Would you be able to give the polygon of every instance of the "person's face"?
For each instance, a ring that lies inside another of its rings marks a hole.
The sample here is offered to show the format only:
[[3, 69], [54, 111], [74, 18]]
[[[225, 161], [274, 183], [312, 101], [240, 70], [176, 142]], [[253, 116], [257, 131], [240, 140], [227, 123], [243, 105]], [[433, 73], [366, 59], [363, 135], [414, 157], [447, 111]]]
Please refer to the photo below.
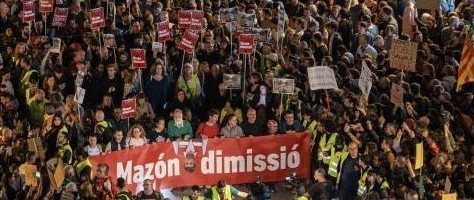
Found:
[[228, 120], [230, 121], [228, 122], [229, 126], [233, 126], [232, 127], [237, 125], [237, 121], [238, 121], [236, 116], [234, 116]]
[[210, 121], [215, 124], [215, 122], [216, 124], [219, 118], [219, 115], [215, 114], [210, 117]]
[[97, 143], [97, 138], [95, 137], [89, 137], [88, 141], [91, 146], [95, 146]]
[[54, 121], [53, 122], [55, 126], [59, 126], [60, 125], [62, 121], [60, 117], [54, 117]]
[[133, 137], [136, 138], [140, 138], [142, 134], [141, 130], [138, 128], [134, 128], [133, 131]]
[[20, 44], [18, 51], [20, 54], [24, 54], [26, 50], [26, 47], [23, 43], [21, 46]]
[[285, 120], [288, 125], [292, 125], [294, 122], [294, 114], [286, 114], [285, 116]]
[[180, 91], [177, 96], [178, 96], [178, 100], [181, 102], [183, 102], [185, 98], [185, 96], [184, 92]]
[[104, 96], [103, 103], [105, 106], [109, 106], [112, 105], [112, 98], [109, 96]]
[[184, 73], [188, 75], [191, 75], [193, 71], [193, 69], [192, 65], [185, 65], [184, 68], [185, 66], [184, 71]]
[[54, 77], [50, 77], [49, 79], [48, 77], [47, 83], [49, 87], [53, 87], [55, 83], [55, 81]]
[[185, 167], [188, 168], [193, 168], [195, 166], [195, 162], [194, 158], [186, 158], [185, 163]]
[[313, 176], [316, 181], [320, 180], [321, 178], [321, 174], [319, 172], [315, 171]]
[[104, 120], [104, 113], [102, 112], [96, 112], [95, 117], [96, 121], [100, 122]]
[[248, 120], [252, 122], [254, 122], [256, 120], [257, 114], [256, 116], [256, 111], [254, 110], [250, 110], [249, 112], [248, 110], [247, 116]]
[[271, 135], [272, 134], [276, 133], [278, 129], [278, 125], [274, 122], [270, 122], [267, 124], [268, 130], [268, 131]]
[[182, 120], [183, 116], [182, 112], [180, 111], [175, 111], [173, 114], [174, 121], [175, 120]]
[[358, 149], [357, 145], [353, 144], [352, 142], [349, 146], [349, 153], [352, 158], [356, 158], [358, 154]]
[[117, 131], [116, 133], [115, 131], [114, 137], [116, 141], [121, 141], [123, 138], [123, 133], [121, 131]]
[[163, 129], [165, 128], [165, 120], [159, 120], [158, 124], [157, 125], [158, 129], [162, 130]]
[[114, 67], [108, 67], [107, 70], [108, 77], [109, 76], [111, 77], [115, 75], [116, 71]]
[[161, 65], [157, 65], [155, 72], [156, 75], [162, 75], [163, 73], [163, 66]]

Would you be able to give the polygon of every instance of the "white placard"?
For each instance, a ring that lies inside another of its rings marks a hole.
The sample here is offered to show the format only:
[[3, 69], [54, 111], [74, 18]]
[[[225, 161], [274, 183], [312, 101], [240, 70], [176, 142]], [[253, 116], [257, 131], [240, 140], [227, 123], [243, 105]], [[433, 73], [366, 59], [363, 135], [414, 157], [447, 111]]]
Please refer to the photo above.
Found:
[[338, 87], [334, 72], [331, 68], [324, 66], [316, 66], [318, 67], [313, 67], [307, 68], [310, 87], [311, 90], [327, 89], [331, 89], [338, 90]]

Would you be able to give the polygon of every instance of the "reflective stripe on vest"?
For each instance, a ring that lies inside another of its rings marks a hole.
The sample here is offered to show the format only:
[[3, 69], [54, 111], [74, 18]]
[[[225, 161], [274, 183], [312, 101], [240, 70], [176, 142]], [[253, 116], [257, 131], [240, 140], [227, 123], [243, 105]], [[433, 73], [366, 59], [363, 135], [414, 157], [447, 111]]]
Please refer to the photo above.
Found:
[[[226, 185], [224, 191], [224, 199], [222, 199], [223, 200], [232, 200], [232, 198], [231, 189], [229, 185]], [[216, 186], [215, 185], [212, 189], [212, 200], [221, 200], [221, 199], [220, 198], [219, 193]]]
[[335, 151], [333, 147], [331, 150], [331, 155], [329, 165], [328, 174], [332, 177], [337, 178], [338, 176], [338, 166], [340, 162], [341, 158], [341, 152], [333, 152]]
[[363, 174], [360, 178], [358, 182], [358, 190], [357, 192], [358, 196], [361, 196], [367, 192], [366, 180], [368, 175], [369, 170], [371, 169], [370, 166], [369, 167]]
[[68, 165], [72, 164], [72, 160], [73, 154], [72, 149], [69, 144], [66, 144], [65, 146], [59, 149], [58, 153], [61, 159], [63, 158], [66, 151], [69, 151], [70, 153], [70, 157], [67, 162], [67, 164], [70, 164]]
[[328, 141], [326, 141], [327, 134], [323, 134], [319, 142], [319, 149], [318, 160], [324, 160], [322, 161], [326, 164], [329, 164], [330, 159], [331, 155], [329, 155], [325, 156], [324, 153], [330, 151], [336, 141], [337, 133], [332, 133]]
[[[187, 196], [183, 196], [182, 200], [192, 200], [191, 197]], [[200, 196], [198, 196], [197, 200], [204, 200], [204, 197]]]
[[297, 200], [307, 200], [309, 199], [305, 196], [301, 196], [300, 198], [299, 196]]

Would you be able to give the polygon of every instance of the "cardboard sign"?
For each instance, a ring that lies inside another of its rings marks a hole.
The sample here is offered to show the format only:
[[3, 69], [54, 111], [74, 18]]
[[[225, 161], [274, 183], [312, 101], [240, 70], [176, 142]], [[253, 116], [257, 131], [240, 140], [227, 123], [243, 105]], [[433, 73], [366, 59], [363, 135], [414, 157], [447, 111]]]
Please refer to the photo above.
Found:
[[415, 169], [420, 169], [423, 165], [423, 158], [424, 154], [423, 149], [423, 143], [421, 142], [422, 143], [417, 143], [416, 146], [416, 156], [415, 165], [414, 169], [417, 170]]
[[74, 96], [74, 101], [77, 103], [82, 104], [84, 100], [86, 90], [80, 87], [76, 87], [76, 92]]
[[[92, 171], [96, 173], [98, 164], [104, 164], [108, 166], [110, 179], [115, 181], [119, 176], [125, 179], [125, 187], [134, 194], [143, 179], [153, 179], [157, 190], [171, 188], [185, 187], [195, 185], [214, 185], [220, 180], [224, 180], [229, 184], [235, 184], [254, 183], [256, 174], [260, 175], [263, 180], [270, 182], [284, 181], [286, 176], [292, 172], [296, 172], [303, 179], [309, 178], [310, 173], [310, 135], [303, 133], [286, 134], [270, 136], [235, 138], [226, 138], [184, 141], [178, 142], [162, 142], [113, 152], [108, 154], [88, 157], [92, 164]], [[194, 152], [191, 157], [184, 156], [186, 152]], [[190, 166], [188, 161], [193, 161], [194, 165]]]
[[38, 185], [38, 181], [36, 175], [37, 170], [37, 166], [36, 165], [26, 164], [22, 164], [19, 168], [19, 174], [24, 175], [25, 179], [25, 185], [30, 186], [36, 187]]
[[412, 72], [416, 71], [416, 67], [417, 49], [418, 44], [413, 42], [406, 41], [395, 39], [392, 41], [392, 45], [389, 53], [390, 67], [398, 69]]
[[35, 152], [35, 153], [40, 159], [44, 159], [45, 157], [45, 150], [42, 145], [41, 139], [38, 137], [34, 137], [36, 138], [29, 138], [27, 139], [28, 149], [29, 152]]
[[68, 9], [70, 8], [62, 8], [56, 7], [54, 12], [53, 23], [52, 21], [52, 26], [57, 27], [65, 27], [66, 25], [68, 13]]
[[61, 44], [62, 42], [60, 38], [53, 38], [52, 41], [52, 47], [51, 52], [54, 53], [58, 53], [58, 55], [61, 51]]
[[165, 42], [171, 39], [171, 32], [169, 26], [169, 21], [164, 21], [157, 23], [157, 26], [156, 26], [158, 30], [157, 29], [158, 35], [158, 42]]
[[51, 184], [52, 187], [56, 189], [60, 188], [65, 178], [64, 165], [62, 159], [58, 159], [54, 158], [57, 163], [56, 167], [53, 172], [49, 168], [48, 170], [48, 174]]
[[80, 87], [83, 83], [84, 78], [85, 74], [83, 71], [78, 71], [76, 77], [75, 82], [76, 86]]
[[403, 98], [404, 90], [402, 86], [397, 84], [393, 83], [391, 89], [390, 101], [396, 106], [400, 107], [398, 108], [403, 108], [404, 100]]
[[295, 80], [293, 79], [278, 78], [274, 78], [273, 81], [273, 93], [288, 94], [292, 94], [294, 93], [295, 85]]
[[49, 13], [53, 12], [53, 0], [40, 0], [39, 3], [40, 4], [39, 8], [39, 12], [44, 13]]
[[307, 68], [310, 87], [311, 90], [330, 89], [338, 90], [338, 87], [337, 83], [333, 69], [330, 68], [325, 66], [316, 66], [318, 67], [313, 67]]
[[416, 0], [415, 7], [418, 9], [431, 10], [435, 11], [440, 9], [440, 2], [437, 0]]
[[242, 27], [253, 27], [256, 19], [256, 15], [255, 14], [251, 14], [243, 13], [238, 18], [238, 25]]
[[449, 194], [443, 194], [442, 196], [442, 200], [457, 200], [457, 193], [453, 193]]
[[195, 10], [191, 11], [191, 23], [189, 29], [193, 31], [201, 31], [203, 29], [203, 25], [204, 13], [202, 10]]
[[132, 66], [133, 67], [136, 69], [142, 68], [146, 68], [146, 50], [144, 49], [130, 49], [131, 52]]
[[239, 48], [238, 50], [240, 54], [248, 54], [248, 55], [252, 54], [255, 47], [255, 45], [254, 36], [251, 34], [243, 34], [239, 35]]
[[238, 15], [238, 11], [237, 7], [232, 7], [234, 8], [223, 8], [219, 10], [219, 22], [222, 23], [232, 22], [237, 20]]
[[228, 89], [241, 89], [241, 75], [239, 74], [223, 74], [223, 83], [225, 88]]
[[372, 86], [372, 81], [371, 74], [372, 74], [365, 61], [362, 61], [362, 66], [361, 73], [359, 78], [358, 85], [362, 93], [365, 97], [367, 99], [368, 99]]
[[91, 25], [91, 29], [96, 30], [94, 29], [99, 29], [103, 27], [105, 27], [105, 21], [104, 12], [104, 8], [102, 7], [98, 7], [100, 8], [95, 8], [90, 10]]
[[190, 10], [182, 10], [178, 11], [178, 27], [181, 29], [186, 29], [190, 27], [191, 23], [191, 19], [192, 11]]
[[121, 104], [122, 115], [121, 118], [123, 119], [134, 118], [136, 115], [136, 98], [131, 98], [129, 99], [123, 100]]
[[115, 38], [114, 34], [103, 34], [104, 44], [105, 47], [108, 48], [115, 48], [117, 47]]
[[189, 31], [186, 31], [183, 36], [178, 46], [178, 49], [185, 51], [188, 54], [193, 54], [194, 49], [197, 42], [200, 36]]
[[30, 22], [35, 20], [35, 9], [34, 2], [32, 1], [26, 1], [24, 2], [23, 3], [23, 22], [26, 23]]

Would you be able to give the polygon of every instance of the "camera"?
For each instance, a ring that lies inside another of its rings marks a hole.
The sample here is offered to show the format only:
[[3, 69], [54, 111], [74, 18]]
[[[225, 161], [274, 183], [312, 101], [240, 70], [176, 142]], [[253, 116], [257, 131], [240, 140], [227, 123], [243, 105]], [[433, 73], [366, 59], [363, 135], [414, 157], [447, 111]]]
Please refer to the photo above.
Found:
[[293, 188], [298, 188], [302, 183], [301, 179], [298, 177], [297, 173], [293, 171], [294, 172], [292, 172], [286, 177], [285, 178], [286, 183], [288, 184]]
[[264, 183], [261, 181], [261, 177], [257, 175], [255, 179], [255, 184], [254, 182], [251, 186], [251, 197], [247, 199], [258, 200], [270, 200], [272, 196], [272, 192], [268, 186]]

